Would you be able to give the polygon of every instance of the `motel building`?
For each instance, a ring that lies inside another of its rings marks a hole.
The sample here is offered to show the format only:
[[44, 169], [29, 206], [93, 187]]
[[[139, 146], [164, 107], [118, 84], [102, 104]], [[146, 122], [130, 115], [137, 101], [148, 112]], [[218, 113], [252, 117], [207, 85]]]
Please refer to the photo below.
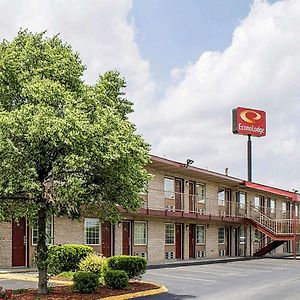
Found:
[[[102, 223], [94, 216], [89, 216], [79, 221], [72, 221], [68, 219], [59, 217], [49, 218], [47, 226], [48, 244], [64, 244], [69, 243], [90, 245], [98, 252], [107, 257], [113, 255], [136, 255], [146, 257], [150, 263], [169, 261], [211, 259], [225, 257], [261, 256], [272, 253], [281, 254], [293, 253], [294, 250], [299, 250], [298, 235], [300, 236], [298, 194], [281, 189], [247, 181], [163, 158], [151, 155], [151, 164], [146, 168], [153, 176], [148, 185], [148, 193], [140, 195], [144, 201], [144, 206], [137, 213], [129, 213], [122, 210], [122, 220], [118, 224]], [[0, 223], [0, 267], [28, 267], [33, 266], [33, 258], [35, 246], [37, 242], [37, 229], [30, 226], [24, 218], [18, 223]]]

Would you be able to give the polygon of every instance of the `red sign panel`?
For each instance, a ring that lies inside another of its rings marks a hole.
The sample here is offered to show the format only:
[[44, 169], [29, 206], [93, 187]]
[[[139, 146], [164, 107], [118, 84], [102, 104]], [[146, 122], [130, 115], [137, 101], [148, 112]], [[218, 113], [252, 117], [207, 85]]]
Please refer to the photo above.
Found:
[[233, 116], [233, 134], [249, 135], [258, 137], [265, 136], [266, 134], [266, 114], [264, 111], [253, 109], [238, 107], [238, 108], [232, 110]]

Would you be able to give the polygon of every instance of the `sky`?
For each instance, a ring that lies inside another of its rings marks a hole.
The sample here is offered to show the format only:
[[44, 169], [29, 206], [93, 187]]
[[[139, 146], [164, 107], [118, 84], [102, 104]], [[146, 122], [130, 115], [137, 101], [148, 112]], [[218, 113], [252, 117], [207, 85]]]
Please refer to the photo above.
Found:
[[47, 30], [47, 35], [60, 34], [62, 39], [72, 45], [73, 49], [79, 52], [87, 68], [84, 78], [89, 84], [93, 84], [100, 74], [112, 69], [119, 70], [127, 82], [126, 95], [133, 101], [135, 111], [129, 119], [136, 124], [137, 130], [151, 145], [151, 153], [157, 155], [184, 162], [189, 158], [194, 160], [194, 166], [221, 172], [228, 168], [230, 175], [246, 179], [246, 137], [231, 134], [231, 109], [240, 106], [261, 109], [267, 111], [267, 137], [253, 138], [253, 181], [288, 189], [300, 189], [300, 175], [298, 171], [300, 164], [300, 117], [300, 0], [294, 0], [200, 0], [0, 0], [0, 39], [11, 40], [21, 27], [36, 32]]

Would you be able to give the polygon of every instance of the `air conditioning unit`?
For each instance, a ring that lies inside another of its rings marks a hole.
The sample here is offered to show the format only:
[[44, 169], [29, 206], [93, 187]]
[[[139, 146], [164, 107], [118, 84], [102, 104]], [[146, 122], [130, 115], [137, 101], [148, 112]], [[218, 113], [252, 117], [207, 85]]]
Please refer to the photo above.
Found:
[[145, 258], [147, 258], [147, 252], [135, 252], [135, 256], [139, 256]]
[[175, 211], [175, 206], [173, 205], [167, 205], [166, 208], [167, 211]]
[[205, 215], [205, 209], [197, 208], [197, 212], [203, 215]]
[[219, 256], [225, 256], [225, 250], [219, 250]]
[[224, 217], [226, 216], [226, 213], [224, 211], [220, 211], [222, 212], [219, 212], [219, 216]]
[[169, 251], [165, 253], [165, 258], [166, 260], [173, 259], [175, 258], [175, 254], [174, 251]]
[[197, 251], [197, 258], [201, 258], [205, 257], [205, 251], [203, 250], [199, 250], [201, 251]]

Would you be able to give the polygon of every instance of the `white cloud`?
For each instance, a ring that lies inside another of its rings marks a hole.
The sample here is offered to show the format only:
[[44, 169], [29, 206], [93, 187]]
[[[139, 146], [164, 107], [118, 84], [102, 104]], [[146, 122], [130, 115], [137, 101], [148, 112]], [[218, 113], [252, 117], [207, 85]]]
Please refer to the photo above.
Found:
[[169, 86], [156, 111], [155, 129], [147, 135], [154, 143], [154, 153], [181, 160], [192, 157], [198, 165], [222, 171], [228, 166], [230, 174], [246, 178], [246, 137], [234, 136], [231, 132], [231, 109], [238, 106], [266, 109], [268, 117], [268, 132], [265, 138], [253, 138], [254, 149], [254, 180], [288, 188], [300, 188], [300, 175], [298, 174], [300, 141], [299, 136], [300, 120], [298, 116], [300, 109], [300, 95], [299, 91], [300, 73], [300, 0], [286, 0], [270, 4], [264, 1], [255, 1], [249, 14], [234, 31], [231, 45], [223, 52], [206, 52], [201, 55], [196, 63], [185, 66], [180, 70], [176, 69], [171, 72], [172, 77], [180, 75], [182, 79]]
[[92, 84], [97, 78], [98, 74], [110, 69], [118, 69], [127, 78], [129, 95], [135, 102], [136, 113], [131, 117], [137, 124], [139, 129], [153, 146], [152, 153], [183, 161], [188, 157], [194, 159], [196, 165], [223, 172], [225, 167], [229, 167], [229, 174], [246, 178], [246, 137], [234, 136], [231, 132], [231, 109], [237, 106], [242, 106], [265, 109], [268, 115], [268, 129], [266, 138], [254, 138], [254, 180], [283, 187], [300, 189], [300, 176], [297, 169], [300, 164], [299, 120], [300, 102], [299, 84], [300, 74], [300, 0], [279, 1], [271, 5], [264, 1], [255, 1], [248, 17], [243, 20], [233, 33], [231, 45], [223, 52], [207, 51], [200, 56], [196, 63], [189, 63], [170, 72], [171, 82], [161, 99], [155, 98], [158, 85], [151, 76], [149, 62], [142, 58], [135, 40], [135, 29], [133, 24], [128, 21], [128, 14], [132, 6], [132, 0], [1, 0], [0, 5], [0, 39], [11, 39], [21, 26], [35, 32], [47, 29], [50, 35], [60, 32], [63, 39], [71, 44], [75, 50], [80, 52], [82, 58], [88, 69], [84, 77]]
[[72, 45], [73, 49], [79, 52], [83, 61], [88, 67], [84, 78], [90, 83], [94, 83], [99, 75], [108, 70], [115, 69], [119, 70], [126, 79], [128, 84], [127, 92], [132, 99], [137, 99], [137, 109], [140, 111], [143, 105], [139, 99], [144, 99], [147, 95], [152, 95], [156, 88], [155, 82], [151, 79], [149, 63], [141, 57], [139, 50], [135, 41], [135, 32], [133, 26], [128, 23], [127, 17], [132, 5], [132, 0], [63, 0], [2, 0], [0, 3], [0, 39], [10, 39], [14, 37], [20, 28], [27, 28], [31, 31], [36, 32], [47, 30], [49, 35], [60, 33], [63, 40]]

